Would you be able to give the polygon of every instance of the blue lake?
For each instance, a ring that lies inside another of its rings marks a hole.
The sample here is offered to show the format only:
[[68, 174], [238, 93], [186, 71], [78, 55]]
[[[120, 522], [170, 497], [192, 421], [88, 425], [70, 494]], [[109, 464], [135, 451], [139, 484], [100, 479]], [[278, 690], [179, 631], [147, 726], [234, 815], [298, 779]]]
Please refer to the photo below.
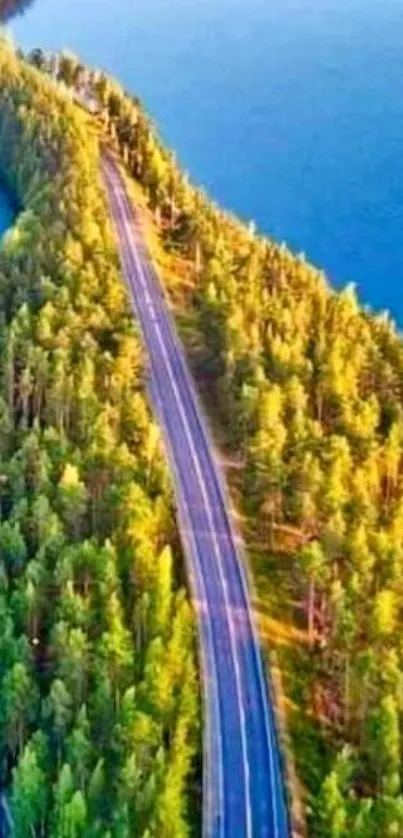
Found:
[[403, 0], [247, 0], [113, 0], [37, 0], [27, 14], [12, 25], [15, 38], [22, 47], [69, 48], [88, 61], [119, 76], [128, 88], [142, 97], [168, 143], [175, 148], [182, 164], [219, 202], [248, 219], [255, 219], [260, 229], [302, 251], [319, 266], [324, 267], [335, 284], [356, 281], [361, 298], [376, 308], [387, 306], [403, 325], [403, 48]]

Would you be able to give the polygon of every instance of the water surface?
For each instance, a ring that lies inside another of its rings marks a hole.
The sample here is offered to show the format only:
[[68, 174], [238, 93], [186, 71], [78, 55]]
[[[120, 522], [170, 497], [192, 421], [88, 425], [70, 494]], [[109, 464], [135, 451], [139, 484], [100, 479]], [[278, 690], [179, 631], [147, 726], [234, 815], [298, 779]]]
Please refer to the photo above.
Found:
[[120, 77], [128, 88], [142, 97], [166, 139], [196, 182], [204, 184], [215, 198], [248, 219], [253, 218], [263, 230], [307, 254], [311, 260], [327, 269], [333, 282], [357, 281], [361, 297], [375, 307], [389, 307], [403, 325], [403, 94], [403, 0], [217, 0], [92, 0], [38, 0], [24, 18], [12, 24], [16, 39], [26, 48], [36, 45], [55, 48], [67, 46], [93, 64], [104, 67]]

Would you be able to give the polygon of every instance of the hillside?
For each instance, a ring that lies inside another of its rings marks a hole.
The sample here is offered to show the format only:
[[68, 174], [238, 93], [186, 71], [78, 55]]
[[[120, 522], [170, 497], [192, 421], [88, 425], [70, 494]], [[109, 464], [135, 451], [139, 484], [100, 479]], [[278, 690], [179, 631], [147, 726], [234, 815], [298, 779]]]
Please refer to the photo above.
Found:
[[[403, 832], [403, 798], [401, 792], [402, 650], [401, 637], [403, 497], [402, 468], [403, 413], [402, 408], [403, 343], [392, 321], [360, 308], [352, 287], [336, 295], [323, 275], [299, 257], [248, 229], [215, 207], [200, 190], [193, 188], [158, 138], [142, 107], [115, 83], [100, 73], [91, 73], [69, 56], [58, 62], [58, 80], [95, 94], [100, 107], [99, 127], [117, 147], [130, 174], [140, 184], [160, 238], [156, 250], [190, 350], [196, 350], [199, 379], [205, 385], [227, 449], [237, 454], [233, 485], [256, 574], [257, 600], [270, 645], [276, 646], [286, 686], [289, 722], [300, 777], [306, 789], [310, 830], [313, 836], [384, 838]], [[46, 57], [35, 54], [34, 61], [46, 69]]]
[[48, 835], [52, 838], [121, 838], [130, 834], [151, 838], [188, 836], [198, 821], [199, 706], [192, 610], [182, 585], [182, 561], [173, 514], [170, 481], [160, 448], [159, 434], [146, 402], [142, 351], [120, 274], [99, 167], [98, 143], [86, 119], [50, 81], [19, 59], [7, 45], [0, 43], [0, 168], [22, 210], [0, 250], [0, 460], [0, 788], [6, 791], [14, 821], [16, 838]]

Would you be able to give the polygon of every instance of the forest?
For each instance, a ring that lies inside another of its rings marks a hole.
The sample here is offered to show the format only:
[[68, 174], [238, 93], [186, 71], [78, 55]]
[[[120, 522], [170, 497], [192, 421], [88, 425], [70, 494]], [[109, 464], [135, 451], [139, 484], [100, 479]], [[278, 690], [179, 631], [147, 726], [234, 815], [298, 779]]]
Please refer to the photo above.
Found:
[[85, 116], [51, 80], [17, 56], [9, 45], [0, 42], [0, 171], [21, 208], [14, 227], [4, 238], [0, 250], [0, 790], [6, 794], [14, 823], [14, 838], [167, 838], [186, 838], [197, 828], [200, 778], [199, 719], [200, 715], [193, 614], [183, 582], [182, 560], [174, 518], [171, 483], [162, 454], [158, 429], [151, 416], [145, 392], [146, 374], [141, 347], [121, 277], [100, 175], [98, 143]]
[[48, 57], [36, 50], [30, 60], [79, 97], [84, 89], [97, 99], [100, 129], [119, 152], [129, 174], [141, 185], [166, 252], [186, 263], [191, 284], [190, 301], [204, 344], [218, 409], [227, 430], [227, 443], [242, 455], [242, 507], [266, 544], [267, 565], [290, 568], [296, 621], [304, 631], [308, 679], [300, 701], [308, 722], [316, 726], [323, 746], [322, 758], [314, 767], [299, 759], [297, 765], [305, 791], [310, 834], [316, 838], [397, 838], [403, 834], [402, 739], [403, 457], [403, 342], [388, 315], [372, 313], [360, 304], [351, 285], [339, 294], [330, 287], [325, 276], [306, 262], [220, 210], [182, 174], [173, 154], [165, 149], [140, 103], [102, 73], [87, 70], [73, 56]]

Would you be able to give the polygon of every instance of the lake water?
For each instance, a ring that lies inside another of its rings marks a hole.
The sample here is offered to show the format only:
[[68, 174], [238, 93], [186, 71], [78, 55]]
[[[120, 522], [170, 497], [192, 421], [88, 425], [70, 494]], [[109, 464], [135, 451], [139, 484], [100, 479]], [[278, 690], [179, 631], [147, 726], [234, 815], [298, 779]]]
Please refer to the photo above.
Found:
[[37, 0], [25, 17], [12, 24], [16, 40], [25, 48], [40, 45], [46, 48], [68, 47], [88, 61], [119, 76], [128, 88], [142, 97], [168, 143], [174, 147], [191, 176], [225, 206], [256, 222], [260, 229], [306, 253], [310, 259], [327, 270], [334, 283], [357, 282], [362, 299], [377, 308], [387, 306], [403, 325], [403, 48], [403, 0], [193, 0], [68, 0]]

